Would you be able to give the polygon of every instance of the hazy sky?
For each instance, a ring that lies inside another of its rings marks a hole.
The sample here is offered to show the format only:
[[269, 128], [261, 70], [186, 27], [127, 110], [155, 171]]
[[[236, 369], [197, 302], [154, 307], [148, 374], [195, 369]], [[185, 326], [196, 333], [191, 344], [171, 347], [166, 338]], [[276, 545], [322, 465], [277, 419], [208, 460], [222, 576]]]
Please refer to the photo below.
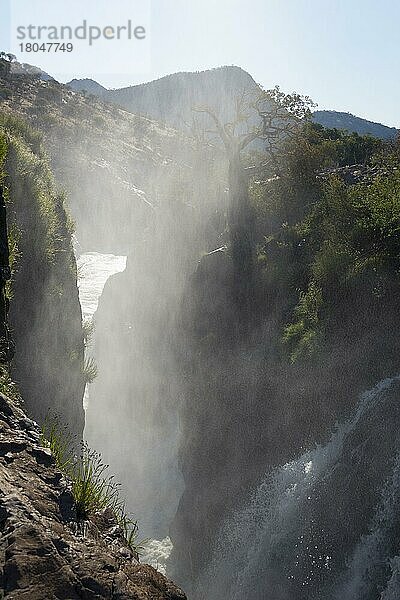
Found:
[[[278, 83], [285, 91], [297, 91], [310, 95], [320, 107], [348, 111], [369, 119], [400, 127], [400, 46], [399, 37], [400, 15], [400, 0], [211, 0], [151, 0], [151, 23], [150, 27], [151, 53], [151, 71], [139, 75], [129, 69], [133, 58], [126, 52], [119, 57], [128, 75], [104, 75], [96, 78], [106, 87], [120, 87], [156, 78], [173, 72], [185, 70], [200, 70], [227, 64], [238, 65], [251, 73], [266, 89]], [[24, 56], [23, 60], [33, 62], [46, 69], [46, 56]], [[75, 76], [79, 78], [89, 74], [80, 70], [80, 64], [77, 58]], [[48, 0], [53, 7], [59, 2], [65, 6], [71, 3], [64, 0]], [[97, 0], [96, 7], [102, 6], [103, 0]], [[7, 0], [0, 1], [5, 8]], [[35, 0], [25, 0], [30, 4]]]

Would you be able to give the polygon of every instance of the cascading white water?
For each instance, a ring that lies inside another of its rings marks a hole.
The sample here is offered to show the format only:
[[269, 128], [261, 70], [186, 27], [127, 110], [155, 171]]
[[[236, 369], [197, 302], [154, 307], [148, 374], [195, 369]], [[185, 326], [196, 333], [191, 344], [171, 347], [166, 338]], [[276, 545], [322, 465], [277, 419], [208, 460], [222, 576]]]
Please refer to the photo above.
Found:
[[150, 540], [144, 545], [143, 552], [141, 556], [141, 562], [144, 563], [149, 564], [165, 575], [167, 572], [167, 568], [166, 564], [169, 558], [173, 548], [171, 538], [167, 537], [162, 540], [158, 540], [154, 539]]
[[381, 600], [398, 600], [400, 597], [400, 556], [397, 556], [390, 560], [390, 567], [392, 575], [388, 582], [386, 589], [382, 593]]
[[97, 309], [99, 300], [108, 278], [116, 273], [125, 271], [126, 265], [127, 257], [110, 254], [104, 254], [96, 252], [82, 253], [77, 258], [79, 296], [82, 308], [83, 320], [92, 320]]
[[[355, 415], [342, 425], [338, 427], [327, 444], [304, 454], [298, 459], [267, 475], [253, 495], [247, 505], [227, 519], [219, 534], [210, 563], [198, 579], [195, 597], [206, 600], [244, 600], [297, 600], [301, 596], [293, 595], [293, 589], [304, 590], [302, 598], [316, 598], [306, 590], [316, 575], [322, 581], [331, 569], [331, 556], [321, 550], [318, 545], [308, 546], [310, 538], [302, 528], [315, 527], [315, 522], [307, 520], [307, 502], [311, 502], [316, 485], [324, 482], [337, 468], [342, 456], [345, 443], [363, 420], [373, 413], [384, 392], [400, 379], [396, 377], [381, 382], [372, 389], [362, 395]], [[382, 493], [382, 508], [375, 519], [375, 527], [370, 536], [363, 539], [355, 550], [349, 576], [344, 583], [324, 596], [325, 600], [364, 600], [370, 596], [363, 595], [365, 572], [377, 556], [382, 534], [382, 523], [389, 522], [394, 512], [400, 489], [399, 467], [398, 462], [392, 477]], [[394, 581], [399, 558], [393, 558], [393, 574], [383, 598], [390, 600], [400, 597], [391, 590], [399, 590], [399, 577]], [[297, 568], [306, 555], [309, 569]], [[260, 588], [260, 582], [267, 582], [266, 586]]]
[[[253, 494], [248, 504], [227, 520], [218, 537], [212, 559], [198, 580], [195, 598], [211, 600], [242, 600], [247, 597], [256, 600], [271, 599], [266, 590], [257, 589], [256, 581], [268, 579], [277, 599], [298, 600], [288, 591], [293, 583], [306, 590], [318, 571], [321, 578], [330, 573], [332, 556], [315, 546], [309, 548], [306, 534], [299, 533], [298, 526], [302, 521], [300, 514], [311, 499], [315, 486], [335, 469], [341, 458], [345, 441], [367, 412], [372, 412], [380, 400], [382, 392], [390, 387], [398, 378], [384, 380], [362, 396], [355, 415], [337, 429], [325, 446], [316, 448], [268, 475]], [[397, 600], [400, 596], [399, 557], [390, 548], [390, 528], [397, 510], [400, 485], [400, 458], [397, 457], [393, 474], [382, 493], [382, 502], [377, 511], [369, 534], [362, 537], [355, 548], [347, 570], [327, 596], [327, 600], [362, 600], [369, 597], [370, 588], [376, 585], [376, 572], [382, 567], [382, 563], [391, 555], [389, 573], [382, 589], [382, 600]], [[93, 252], [78, 256], [79, 291], [84, 321], [92, 321], [107, 279], [114, 274], [124, 271], [127, 257]], [[142, 559], [165, 573], [167, 561], [172, 549], [171, 540], [167, 537], [162, 540], [151, 539], [146, 545]], [[287, 542], [294, 546], [289, 553], [291, 558], [285, 566], [285, 581], [281, 581], [283, 571], [276, 568], [276, 555]], [[306, 554], [309, 558], [309, 570], [297, 568]], [[88, 387], [85, 394], [85, 405], [89, 400]]]
[[[77, 258], [79, 296], [81, 305], [83, 322], [92, 323], [102, 292], [107, 281], [112, 275], [125, 271], [126, 265], [127, 257], [110, 254], [104, 254], [96, 252], [82, 253]], [[83, 402], [85, 411], [89, 401], [89, 385], [86, 384]], [[91, 349], [87, 347], [86, 352]]]
[[393, 556], [393, 540], [395, 544], [394, 552], [399, 551], [397, 533], [393, 536], [392, 530], [396, 525], [397, 514], [399, 510], [400, 480], [400, 452], [395, 458], [392, 476], [388, 480], [382, 492], [382, 500], [376, 511], [371, 529], [367, 535], [363, 536], [355, 549], [347, 571], [334, 593], [335, 600], [357, 600], [370, 597], [369, 595], [379, 579], [379, 572], [390, 565], [392, 575], [382, 596], [382, 600], [398, 600], [400, 596], [400, 556]]
[[[108, 279], [113, 275], [124, 271], [126, 267], [127, 257], [119, 255], [107, 254], [95, 252], [89, 252], [77, 255], [78, 279], [79, 296], [81, 304], [83, 321], [92, 323], [105, 285]], [[145, 544], [142, 558], [142, 562], [150, 564], [165, 574], [166, 570], [166, 562], [169, 557], [172, 550], [171, 538], [167, 537], [161, 540], [151, 539]], [[86, 410], [89, 402], [89, 392], [90, 386], [86, 385], [83, 403]], [[92, 351], [90, 345], [87, 350]]]

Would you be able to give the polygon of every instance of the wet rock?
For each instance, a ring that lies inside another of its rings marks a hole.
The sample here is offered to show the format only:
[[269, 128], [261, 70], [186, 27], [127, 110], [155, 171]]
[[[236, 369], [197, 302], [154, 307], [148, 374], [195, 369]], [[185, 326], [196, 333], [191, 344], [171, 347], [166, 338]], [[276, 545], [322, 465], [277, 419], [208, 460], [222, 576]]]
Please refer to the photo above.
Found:
[[[96, 516], [82, 528], [76, 522], [72, 496], [65, 478], [58, 472], [53, 458], [48, 450], [32, 443], [32, 429], [38, 434], [37, 426], [26, 418], [21, 408], [0, 394], [0, 559], [1, 563], [0, 594], [9, 600], [47, 600], [54, 598], [61, 600], [99, 600], [103, 599], [136, 600], [185, 600], [185, 594], [162, 575], [147, 565], [141, 565], [128, 547], [114, 515], [111, 510], [106, 510]], [[24, 424], [24, 429], [17, 428], [19, 424]]]

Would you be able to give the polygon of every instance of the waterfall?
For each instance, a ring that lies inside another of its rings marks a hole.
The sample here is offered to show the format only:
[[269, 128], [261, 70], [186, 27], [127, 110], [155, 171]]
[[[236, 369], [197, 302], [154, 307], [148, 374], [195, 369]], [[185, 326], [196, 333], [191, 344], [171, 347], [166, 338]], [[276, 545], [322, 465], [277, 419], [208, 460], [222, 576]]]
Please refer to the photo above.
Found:
[[[100, 298], [107, 280], [114, 274], [125, 271], [126, 265], [127, 257], [110, 254], [104, 254], [96, 252], [90, 252], [77, 255], [78, 283], [79, 295], [82, 311], [83, 322], [89, 324], [93, 323], [94, 316], [97, 309]], [[89, 401], [89, 386], [87, 383], [85, 390], [83, 401], [84, 408], [86, 411]], [[85, 353], [91, 352], [90, 340]]]
[[392, 475], [388, 479], [382, 493], [382, 499], [376, 510], [369, 533], [361, 538], [356, 547], [346, 573], [334, 594], [335, 600], [362, 600], [376, 597], [375, 592], [376, 588], [386, 591], [381, 595], [382, 600], [394, 600], [400, 598], [400, 579], [399, 575], [400, 557], [396, 555], [400, 552], [399, 527], [398, 517], [400, 496], [400, 453], [395, 457]]
[[[98, 253], [99, 252], [90, 252], [77, 255], [78, 279], [79, 295], [81, 304], [83, 321], [89, 323], [93, 323], [96, 311], [107, 280], [114, 274], [123, 272], [126, 267], [127, 257], [118, 255]], [[151, 539], [144, 545], [143, 551], [142, 562], [150, 564], [165, 574], [166, 570], [166, 563], [172, 549], [172, 543], [168, 536], [161, 540]], [[85, 411], [89, 404], [89, 395], [90, 385], [86, 385], [85, 393], [83, 402]], [[91, 354], [94, 349], [90, 343], [87, 348], [87, 353]]]
[[[197, 581], [195, 597], [204, 600], [242, 599], [263, 600], [370, 600], [399, 598], [400, 587], [398, 569], [400, 559], [395, 552], [400, 546], [399, 527], [400, 463], [398, 456], [399, 440], [395, 421], [399, 395], [399, 376], [383, 381], [362, 395], [355, 414], [335, 430], [327, 444], [317, 447], [265, 477], [246, 505], [228, 518], [220, 531], [210, 562]], [[363, 479], [372, 498], [362, 498], [365, 512], [365, 523], [357, 523], [351, 508], [363, 493]], [[392, 443], [380, 444], [380, 426]], [[386, 558], [392, 556], [391, 565]]]
[[[246, 505], [227, 518], [217, 537], [212, 556], [196, 582], [193, 597], [200, 600], [241, 600], [249, 598], [254, 600], [394, 600], [400, 597], [399, 505], [400, 487], [400, 448], [396, 434], [397, 385], [400, 376], [384, 380], [362, 395], [355, 413], [345, 422], [337, 426], [327, 443], [310, 450], [295, 460], [268, 474], [251, 495]], [[79, 291], [84, 321], [92, 322], [107, 278], [126, 269], [126, 257], [92, 252], [78, 256]], [[170, 537], [150, 539], [145, 548], [142, 561], [151, 564], [164, 573], [172, 547]], [[364, 475], [372, 489], [370, 508], [363, 498], [362, 507], [351, 512], [353, 499], [364, 476], [363, 465], [372, 464], [376, 453], [380, 476], [373, 483]], [[379, 435], [379, 424], [383, 425], [386, 438], [394, 441], [381, 457], [371, 441]], [[366, 509], [365, 525], [354, 524], [354, 515]], [[89, 403], [89, 386], [86, 387], [85, 404]], [[342, 557], [339, 541], [345, 539]], [[350, 542], [346, 537], [346, 528], [352, 533]]]
[[116, 273], [125, 271], [127, 258], [128, 257], [111, 254], [103, 254], [96, 252], [81, 253], [77, 258], [78, 278], [79, 296], [82, 308], [83, 320], [87, 320], [92, 321], [95, 313], [97, 309], [99, 300], [108, 279]]

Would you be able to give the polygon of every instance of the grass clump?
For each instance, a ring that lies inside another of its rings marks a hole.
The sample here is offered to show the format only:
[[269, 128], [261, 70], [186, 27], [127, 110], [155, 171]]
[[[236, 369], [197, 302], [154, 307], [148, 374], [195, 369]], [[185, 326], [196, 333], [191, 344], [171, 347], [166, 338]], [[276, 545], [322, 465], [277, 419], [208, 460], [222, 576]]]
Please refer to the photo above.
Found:
[[68, 428], [61, 424], [57, 416], [53, 415], [51, 417], [47, 416], [41, 430], [41, 445], [50, 449], [58, 467], [63, 473], [69, 473], [73, 468], [76, 458], [73, 449], [74, 439]]
[[109, 475], [109, 465], [104, 463], [101, 454], [90, 448], [86, 442], [81, 442], [79, 454], [75, 449], [76, 445], [75, 440], [66, 426], [63, 426], [57, 416], [52, 415], [47, 417], [42, 428], [41, 443], [51, 450], [57, 466], [71, 481], [71, 489], [78, 523], [88, 520], [96, 514], [109, 508], [114, 514], [128, 546], [133, 553], [140, 554], [145, 540], [138, 542], [138, 524], [126, 511], [125, 504], [120, 495], [121, 484], [116, 482], [113, 475]]
[[85, 319], [82, 324], [83, 339], [84, 339], [85, 348], [88, 348], [92, 341], [92, 340], [94, 333], [94, 322], [89, 319]]
[[120, 510], [119, 488], [120, 484], [114, 482], [114, 476], [108, 476], [108, 470], [109, 466], [103, 463], [101, 456], [99, 453], [92, 449], [84, 442], [79, 460], [76, 460], [71, 471], [72, 489], [78, 520], [87, 519], [90, 515], [110, 507], [117, 516]]
[[98, 374], [98, 369], [95, 360], [91, 357], [86, 357], [83, 364], [82, 371], [83, 377], [85, 384], [90, 384], [94, 381]]

